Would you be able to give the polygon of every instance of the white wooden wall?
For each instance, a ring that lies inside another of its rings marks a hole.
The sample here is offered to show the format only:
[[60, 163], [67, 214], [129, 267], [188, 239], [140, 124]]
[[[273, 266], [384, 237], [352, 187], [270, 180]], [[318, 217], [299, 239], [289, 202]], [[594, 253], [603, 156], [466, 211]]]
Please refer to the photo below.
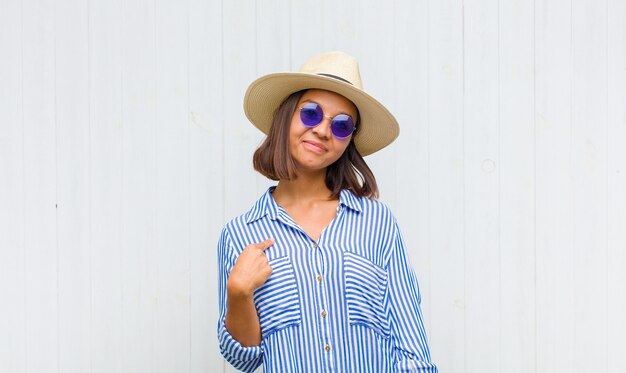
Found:
[[216, 242], [223, 223], [246, 210], [270, 184], [251, 170], [251, 154], [262, 138], [243, 116], [242, 99], [245, 88], [255, 77], [270, 72], [295, 69], [310, 56], [326, 50], [344, 50], [360, 58], [365, 88], [386, 103], [401, 123], [401, 136], [393, 145], [367, 159], [379, 180], [383, 201], [392, 207], [404, 232], [420, 282], [432, 353], [442, 372], [626, 372], [626, 75], [626, 2], [622, 0], [404, 0], [390, 1], [170, 0], [0, 0], [0, 370], [4, 372], [230, 372], [217, 352]]

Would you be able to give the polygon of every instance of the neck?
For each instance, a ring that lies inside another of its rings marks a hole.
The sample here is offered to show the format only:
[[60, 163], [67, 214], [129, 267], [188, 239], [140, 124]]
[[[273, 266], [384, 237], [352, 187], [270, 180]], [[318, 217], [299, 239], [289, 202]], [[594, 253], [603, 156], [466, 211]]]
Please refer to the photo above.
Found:
[[324, 200], [331, 200], [331, 192], [327, 187], [325, 183], [325, 169], [324, 172], [313, 174], [298, 174], [297, 178], [293, 180], [280, 180], [276, 188], [272, 194], [277, 202], [281, 202], [285, 204], [290, 204], [296, 201], [305, 202], [303, 201]]

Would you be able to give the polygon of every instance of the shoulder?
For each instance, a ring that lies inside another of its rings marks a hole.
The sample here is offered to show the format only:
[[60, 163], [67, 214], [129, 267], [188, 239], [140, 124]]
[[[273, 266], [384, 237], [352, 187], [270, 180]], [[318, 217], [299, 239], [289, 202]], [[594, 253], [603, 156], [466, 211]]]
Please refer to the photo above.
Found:
[[[241, 246], [245, 246], [244, 242], [250, 234], [256, 221], [255, 219], [251, 219], [253, 209], [251, 209], [242, 214], [235, 217], [228, 221], [224, 226], [222, 232], [222, 236], [227, 238], [228, 241], [236, 247]], [[243, 239], [245, 239], [241, 242], [238, 242]]]
[[392, 235], [396, 233], [397, 227], [396, 219], [391, 210], [386, 204], [378, 200], [365, 197], [359, 197], [348, 191], [343, 191], [341, 197], [345, 197], [342, 203], [349, 210], [349, 214], [348, 218], [351, 223], [364, 227], [366, 231], [372, 234], [377, 233], [385, 235]]
[[272, 213], [273, 210], [271, 193], [274, 187], [271, 187], [259, 197], [245, 213], [236, 216], [226, 223], [226, 228], [231, 229], [242, 229], [249, 224], [266, 216]]
[[378, 213], [393, 216], [393, 214], [389, 206], [383, 202], [377, 199], [373, 199], [365, 197], [361, 197], [362, 204], [365, 211]]
[[241, 251], [247, 245], [253, 242], [261, 241], [260, 235], [266, 238], [264, 233], [267, 229], [267, 221], [271, 219], [275, 214], [275, 209], [272, 204], [270, 192], [271, 187], [266, 193], [262, 194], [260, 198], [254, 203], [249, 210], [241, 214], [230, 219], [225, 225], [222, 231], [222, 236], [226, 238], [233, 246], [237, 250]]
[[246, 229], [247, 225], [246, 220], [247, 222], [247, 216], [249, 215], [249, 211], [230, 219], [224, 226], [222, 234], [228, 236], [229, 238], [238, 233], [236, 232]]
[[395, 221], [395, 218], [390, 208], [383, 202], [379, 200], [366, 197], [358, 197], [350, 191], [344, 189], [341, 196], [343, 200], [342, 203], [356, 211], [362, 213], [363, 217], [369, 217], [367, 218], [376, 217], [386, 219], [391, 219]]

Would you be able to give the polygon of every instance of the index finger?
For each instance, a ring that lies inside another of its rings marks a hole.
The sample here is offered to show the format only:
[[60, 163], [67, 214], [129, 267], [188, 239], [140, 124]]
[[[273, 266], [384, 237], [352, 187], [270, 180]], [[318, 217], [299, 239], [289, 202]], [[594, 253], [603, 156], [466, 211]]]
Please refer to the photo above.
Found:
[[271, 238], [270, 238], [255, 244], [254, 243], [254, 247], [263, 251], [267, 250], [270, 247], [274, 244], [274, 240]]

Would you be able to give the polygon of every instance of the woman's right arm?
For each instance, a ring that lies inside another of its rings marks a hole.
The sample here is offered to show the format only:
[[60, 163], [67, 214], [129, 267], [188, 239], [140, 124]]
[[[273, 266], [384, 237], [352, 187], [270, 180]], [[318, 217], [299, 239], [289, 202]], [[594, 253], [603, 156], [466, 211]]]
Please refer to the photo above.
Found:
[[[245, 372], [253, 372], [262, 362], [262, 350], [260, 346], [261, 338], [260, 325], [253, 299], [252, 294], [255, 289], [264, 283], [271, 273], [271, 269], [263, 253], [264, 249], [259, 249], [258, 245], [265, 248], [273, 245], [272, 241], [249, 245], [238, 257], [234, 251], [227, 227], [222, 232], [218, 245], [218, 284], [219, 308], [218, 335], [220, 351], [226, 360], [236, 368]], [[259, 286], [252, 285], [260, 282]], [[249, 274], [256, 274], [250, 278]], [[255, 287], [250, 292], [250, 287]]]
[[274, 243], [271, 239], [262, 242], [248, 245], [238, 257], [231, 271], [226, 284], [228, 304], [225, 319], [225, 327], [240, 344], [247, 347], [261, 345], [261, 328], [252, 293], [270, 277], [272, 270], [265, 255], [264, 251]]

